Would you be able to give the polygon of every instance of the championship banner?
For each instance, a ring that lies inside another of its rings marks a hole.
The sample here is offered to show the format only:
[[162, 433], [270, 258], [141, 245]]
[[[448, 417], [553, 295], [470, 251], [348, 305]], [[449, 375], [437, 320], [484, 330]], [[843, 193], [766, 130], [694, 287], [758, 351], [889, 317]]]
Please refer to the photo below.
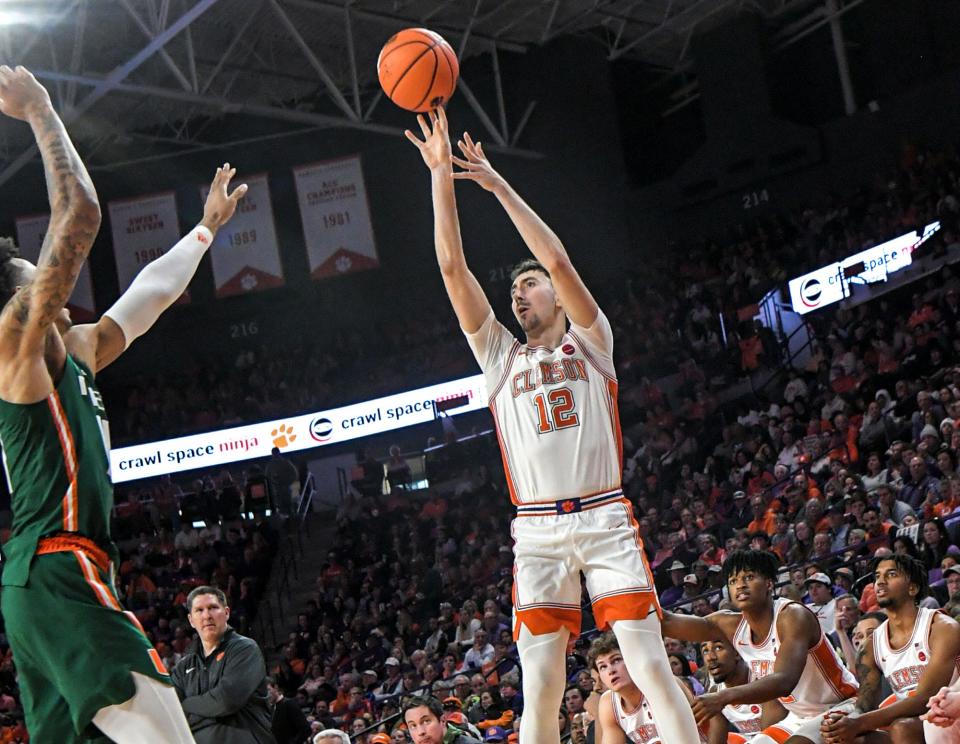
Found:
[[359, 155], [306, 165], [294, 169], [299, 204], [312, 279], [317, 279], [379, 267], [369, 207]]
[[[114, 253], [117, 269], [120, 293], [124, 292], [142, 268], [163, 254], [177, 243], [181, 237], [176, 208], [175, 196], [172, 191], [124, 200], [110, 201], [109, 208]], [[187, 299], [186, 292], [180, 301]]]
[[[15, 218], [17, 238], [20, 255], [33, 263], [37, 264], [50, 219], [50, 214], [38, 214]], [[89, 261], [85, 261], [82, 267], [75, 286], [67, 304], [74, 322], [90, 322], [96, 318], [96, 312]]]
[[[284, 279], [280, 258], [267, 175], [262, 174], [242, 179], [248, 185], [248, 191], [239, 202], [235, 215], [216, 235], [210, 250], [216, 293], [216, 297], [225, 297], [282, 286]], [[209, 184], [201, 187], [201, 197], [205, 202], [209, 189]]]
[[484, 375], [478, 374], [472, 376], [333, 409], [160, 441], [112, 449], [110, 455], [112, 482], [117, 483], [204, 468], [210, 468], [235, 462], [269, 457], [274, 446], [285, 452], [304, 450], [348, 441], [434, 420], [440, 415], [453, 416], [485, 408], [488, 402]]

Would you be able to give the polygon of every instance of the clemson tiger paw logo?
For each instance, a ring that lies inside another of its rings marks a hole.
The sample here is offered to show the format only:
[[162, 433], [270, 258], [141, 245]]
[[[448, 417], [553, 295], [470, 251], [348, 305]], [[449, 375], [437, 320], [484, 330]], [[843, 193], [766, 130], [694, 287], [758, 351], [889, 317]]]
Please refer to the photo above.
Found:
[[271, 435], [273, 438], [272, 442], [275, 447], [282, 449], [292, 443], [298, 436], [293, 432], [293, 428], [289, 427], [285, 424], [281, 424], [278, 428], [272, 430]]
[[347, 256], [343, 256], [338, 257], [335, 263], [335, 266], [338, 272], [343, 273], [349, 272], [353, 265], [353, 261]]

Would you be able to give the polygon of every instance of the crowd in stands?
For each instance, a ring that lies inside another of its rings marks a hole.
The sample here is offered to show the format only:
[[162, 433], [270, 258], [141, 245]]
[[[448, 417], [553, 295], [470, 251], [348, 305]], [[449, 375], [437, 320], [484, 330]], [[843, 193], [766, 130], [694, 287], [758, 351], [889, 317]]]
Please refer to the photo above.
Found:
[[[853, 633], [862, 615], [879, 610], [870, 577], [872, 558], [893, 552], [915, 554], [928, 569], [931, 593], [924, 602], [960, 616], [960, 549], [960, 281], [948, 264], [936, 276], [854, 309], [827, 310], [808, 319], [815, 339], [809, 357], [756, 396], [723, 406], [706, 379], [708, 356], [688, 366], [680, 390], [671, 398], [645, 376], [634, 377], [620, 399], [625, 439], [625, 489], [635, 510], [664, 605], [700, 615], [728, 606], [721, 567], [728, 552], [749, 547], [773, 550], [784, 564], [779, 593], [810, 605], [842, 652], [864, 640]], [[401, 743], [403, 724], [396, 715], [405, 698], [426, 690], [444, 703], [446, 720], [465, 729], [507, 736], [523, 716], [510, 629], [510, 509], [493, 441], [472, 442], [463, 462], [473, 470], [452, 469], [454, 486], [417, 501], [398, 489], [387, 496], [369, 495], [352, 501], [341, 511], [339, 536], [317, 585], [316, 599], [302, 613], [274, 673], [319, 728], [338, 725], [364, 743], [377, 729]], [[912, 155], [898, 178], [823, 214], [808, 210], [792, 232], [747, 234], [723, 265], [739, 278], [716, 291], [730, 309], [757, 299], [767, 281], [784, 276], [769, 266], [772, 244], [793, 246], [781, 263], [824, 262], [937, 218], [944, 223], [936, 250], [954, 250], [959, 166], [955, 159], [928, 153]], [[622, 311], [634, 304], [655, 309], [657, 300], [628, 297], [609, 314], [616, 319], [622, 380], [639, 360], [655, 319]], [[558, 724], [577, 741], [587, 738], [580, 713], [595, 684], [586, 668], [584, 641], [570, 651], [568, 691]], [[666, 638], [673, 668], [697, 695], [709, 684], [697, 647]], [[700, 299], [694, 294], [682, 304], [696, 308]], [[750, 294], [735, 292], [741, 282]]]
[[[624, 489], [634, 508], [664, 605], [703, 616], [727, 604], [720, 567], [729, 552], [746, 546], [773, 550], [784, 562], [781, 593], [812, 605], [827, 632], [851, 640], [860, 615], [878, 609], [869, 579], [871, 558], [887, 551], [916, 555], [928, 570], [932, 593], [925, 601], [960, 616], [960, 512], [960, 280], [949, 266], [922, 282], [854, 309], [827, 310], [807, 317], [815, 340], [809, 357], [750, 399], [721, 404], [714, 378], [781, 364], [783, 355], [773, 335], [749, 322], [741, 311], [795, 270], [817, 266], [938, 218], [944, 225], [930, 250], [956, 250], [960, 162], [950, 153], [907, 151], [895, 174], [834, 203], [767, 220], [683, 252], [685, 259], [652, 284], [631, 276], [624, 289], [602, 303], [614, 323], [625, 449]], [[373, 744], [376, 732], [398, 744], [407, 740], [398, 712], [407, 698], [428, 693], [442, 702], [445, 721], [493, 741], [509, 741], [524, 712], [511, 625], [512, 556], [509, 524], [512, 513], [494, 438], [478, 437], [430, 454], [428, 494], [410, 492], [402, 478], [391, 479], [392, 489], [360, 488], [338, 512], [338, 534], [316, 584], [316, 597], [304, 607], [270, 672], [281, 690], [305, 711], [314, 730], [340, 727], [361, 744]], [[419, 384], [476, 370], [450, 312], [436, 312], [427, 321], [409, 318], [384, 331], [383, 344], [345, 331], [335, 345], [245, 352], [229, 367], [197, 362], [175, 375], [148, 375], [107, 391], [121, 439], [142, 439], [323, 407], [363, 395], [394, 391], [400, 371]], [[251, 616], [278, 538], [263, 513], [244, 517], [264, 477], [253, 470], [240, 487], [227, 475], [202, 479], [187, 497], [169, 480], [130, 491], [117, 510], [117, 533], [124, 553], [117, 586], [171, 667], [188, 639], [182, 599], [199, 582], [222, 587], [228, 595], [236, 624]], [[587, 740], [584, 705], [597, 684], [585, 666], [589, 633], [570, 649], [569, 684], [557, 725], [576, 742]], [[666, 638], [675, 671], [696, 694], [708, 683], [697, 647]], [[8, 648], [0, 667], [0, 717], [16, 708], [16, 685]], [[681, 386], [669, 396], [652, 379], [679, 368]], [[0, 742], [17, 740], [13, 721]], [[206, 521], [202, 531], [190, 527], [194, 518]]]

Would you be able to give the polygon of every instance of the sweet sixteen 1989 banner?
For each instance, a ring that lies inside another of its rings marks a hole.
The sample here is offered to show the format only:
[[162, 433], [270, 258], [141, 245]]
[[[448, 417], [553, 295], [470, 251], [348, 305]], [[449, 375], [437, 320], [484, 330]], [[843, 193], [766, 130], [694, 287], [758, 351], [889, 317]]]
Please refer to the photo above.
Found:
[[173, 191], [110, 202], [109, 208], [114, 254], [116, 261], [120, 292], [124, 292], [142, 268], [163, 254], [177, 243], [182, 238], [178, 221], [175, 197]]

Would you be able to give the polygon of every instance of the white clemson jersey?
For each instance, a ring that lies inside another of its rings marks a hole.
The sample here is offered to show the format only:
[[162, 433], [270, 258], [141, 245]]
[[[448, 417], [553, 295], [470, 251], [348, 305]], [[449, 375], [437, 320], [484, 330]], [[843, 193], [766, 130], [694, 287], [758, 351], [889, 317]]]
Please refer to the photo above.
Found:
[[[735, 730], [745, 739], [749, 740], [762, 730], [761, 722], [762, 710], [760, 704], [737, 704], [725, 706], [722, 710], [722, 714], [732, 725]], [[717, 683], [711, 692], [717, 692], [727, 688], [726, 683]]]
[[484, 374], [512, 501], [516, 504], [555, 501], [616, 491], [621, 485], [622, 443], [617, 402], [617, 384], [612, 357], [613, 339], [609, 321], [601, 311], [591, 329], [572, 326], [555, 349], [522, 345], [491, 313], [477, 332], [466, 336]]
[[[938, 610], [920, 607], [918, 612], [911, 636], [905, 645], [897, 650], [891, 647], [889, 635], [889, 619], [880, 624], [874, 632], [872, 639], [875, 662], [890, 685], [893, 695], [883, 702], [882, 706], [909, 697], [915, 693], [921, 676], [931, 659], [930, 634], [933, 622]], [[948, 686], [952, 686], [960, 676], [956, 662], [952, 676]]]
[[[789, 712], [801, 718], [810, 718], [820, 715], [840, 703], [855, 697], [859, 686], [856, 679], [843, 664], [821, 630], [819, 642], [808, 653], [802, 674], [791, 695], [779, 700]], [[734, 635], [733, 644], [736, 650], [747, 663], [750, 669], [751, 679], [759, 679], [773, 673], [775, 662], [782, 644], [777, 632], [777, 624], [780, 612], [790, 604], [804, 606], [784, 598], [775, 598], [774, 603], [774, 615], [768, 637], [758, 644], [753, 644], [750, 628], [746, 620], [742, 618]]]
[[[614, 715], [618, 724], [623, 731], [628, 741], [634, 744], [663, 744], [655, 722], [654, 715], [646, 697], [641, 693], [641, 702], [633, 711], [628, 713], [624, 710], [621, 695], [611, 691]], [[703, 732], [699, 731], [701, 744], [706, 744], [707, 740]]]

